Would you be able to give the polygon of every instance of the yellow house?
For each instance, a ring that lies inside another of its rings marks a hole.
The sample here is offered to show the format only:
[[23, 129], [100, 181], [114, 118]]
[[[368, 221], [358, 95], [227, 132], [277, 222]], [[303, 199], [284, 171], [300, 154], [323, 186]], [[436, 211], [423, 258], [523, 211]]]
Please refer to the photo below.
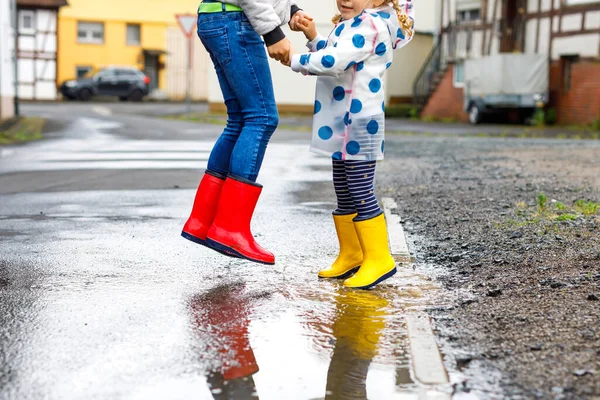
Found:
[[[186, 40], [176, 21], [175, 14], [195, 14], [199, 0], [69, 0], [69, 5], [61, 8], [59, 15], [58, 34], [58, 68], [57, 79], [58, 83], [83, 75], [91, 69], [111, 65], [136, 66], [151, 78], [151, 89], [160, 89], [172, 98], [183, 97], [185, 93], [185, 77], [187, 53]], [[194, 66], [193, 85], [197, 87], [192, 93], [193, 98], [198, 99], [206, 98], [206, 56], [197, 37], [193, 37], [194, 47]]]

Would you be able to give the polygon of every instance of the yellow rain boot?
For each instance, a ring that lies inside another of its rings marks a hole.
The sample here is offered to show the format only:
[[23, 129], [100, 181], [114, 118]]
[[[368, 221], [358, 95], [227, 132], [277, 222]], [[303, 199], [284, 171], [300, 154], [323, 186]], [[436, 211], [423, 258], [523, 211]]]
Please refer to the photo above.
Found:
[[361, 266], [356, 274], [344, 282], [344, 286], [353, 288], [368, 289], [372, 287], [395, 274], [396, 270], [395, 262], [390, 253], [389, 249], [386, 222], [383, 213], [378, 216], [367, 220], [354, 222], [356, 231], [362, 248], [364, 257]]
[[329, 268], [321, 270], [318, 275], [322, 278], [345, 278], [354, 272], [360, 266], [363, 259], [363, 253], [355, 228], [353, 220], [357, 214], [353, 214], [341, 215], [333, 214], [334, 222], [340, 247], [339, 256]]

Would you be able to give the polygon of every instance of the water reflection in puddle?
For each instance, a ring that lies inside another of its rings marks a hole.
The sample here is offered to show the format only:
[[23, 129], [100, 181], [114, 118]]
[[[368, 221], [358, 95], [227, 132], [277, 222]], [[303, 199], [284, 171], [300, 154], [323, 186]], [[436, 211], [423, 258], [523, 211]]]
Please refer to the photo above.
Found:
[[262, 291], [250, 283], [233, 282], [217, 286], [209, 291], [192, 297], [189, 303], [190, 317], [195, 334], [204, 347], [200, 352], [211, 394], [214, 399], [367, 399], [412, 398], [417, 395], [419, 387], [411, 377], [408, 343], [404, 315], [406, 310], [428, 304], [425, 292], [436, 289], [427, 279], [415, 273], [407, 267], [402, 267], [400, 274], [406, 276], [405, 286], [397, 287], [390, 285], [371, 291], [348, 290], [336, 282], [320, 286], [307, 287], [288, 285], [273, 293]]

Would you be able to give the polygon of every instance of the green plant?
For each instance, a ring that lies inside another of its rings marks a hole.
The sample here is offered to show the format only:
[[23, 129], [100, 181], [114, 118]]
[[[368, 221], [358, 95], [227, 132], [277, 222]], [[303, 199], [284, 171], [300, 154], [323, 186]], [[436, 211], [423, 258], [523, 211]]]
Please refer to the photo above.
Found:
[[569, 221], [576, 220], [578, 217], [578, 215], [574, 214], [566, 213], [568, 214], [563, 214], [557, 217], [556, 220], [559, 221]]
[[419, 111], [417, 107], [413, 107], [410, 109], [409, 116], [412, 119], [417, 119], [419, 115]]
[[409, 118], [414, 115], [418, 114], [418, 110], [411, 104], [396, 104], [385, 107], [385, 116], [389, 118]]
[[557, 113], [555, 108], [549, 108], [545, 113], [545, 123], [549, 125], [553, 125], [556, 124], [557, 120]]
[[545, 121], [545, 114], [543, 109], [541, 108], [537, 108], [532, 117], [532, 121], [533, 125], [538, 126], [543, 126]]
[[591, 126], [592, 130], [596, 131], [600, 131], [600, 119], [594, 119], [591, 124]]
[[575, 209], [586, 216], [589, 216], [597, 214], [600, 208], [600, 203], [598, 203], [590, 201], [586, 201], [582, 199], [575, 201]]
[[548, 199], [548, 197], [542, 192], [541, 191], [538, 195], [537, 200], [538, 209], [539, 213], [544, 213], [546, 210]]
[[565, 211], [566, 209], [566, 205], [565, 207], [564, 203], [560, 202], [557, 202], [554, 204], [556, 208], [560, 211]]

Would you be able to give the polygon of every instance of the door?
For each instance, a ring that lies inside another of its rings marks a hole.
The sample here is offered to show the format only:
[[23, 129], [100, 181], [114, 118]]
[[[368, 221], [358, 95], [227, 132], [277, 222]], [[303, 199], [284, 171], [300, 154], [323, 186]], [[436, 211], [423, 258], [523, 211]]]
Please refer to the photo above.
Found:
[[523, 52], [524, 42], [525, 19], [526, 9], [526, 0], [506, 0], [503, 4], [502, 35], [501, 46], [500, 51], [506, 53]]
[[98, 73], [95, 78], [97, 83], [96, 83], [98, 90], [98, 95], [116, 95], [118, 83], [116, 73], [112, 70], [103, 70]]
[[144, 74], [150, 78], [149, 88], [149, 92], [152, 93], [152, 91], [158, 88], [158, 70], [159, 60], [157, 55], [151, 55], [146, 53], [144, 57]]
[[122, 97], [127, 96], [133, 91], [136, 85], [140, 80], [139, 76], [132, 70], [122, 69], [117, 71], [118, 80], [116, 90], [118, 91], [118, 95]]

